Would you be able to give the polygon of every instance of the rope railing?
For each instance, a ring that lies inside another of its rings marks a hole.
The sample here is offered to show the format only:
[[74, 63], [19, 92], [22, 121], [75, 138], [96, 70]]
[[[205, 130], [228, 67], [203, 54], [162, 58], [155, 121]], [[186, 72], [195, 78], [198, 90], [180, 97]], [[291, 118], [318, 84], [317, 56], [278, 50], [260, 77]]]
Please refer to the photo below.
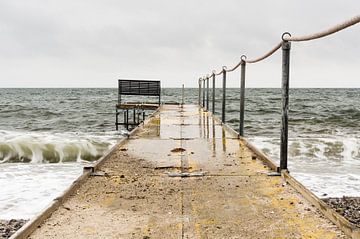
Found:
[[226, 69], [226, 66], [225, 66], [223, 66], [222, 70], [218, 72], [215, 71], [217, 70], [213, 70], [212, 73], [213, 74], [216, 76], [221, 75], [223, 72], [225, 67]]
[[252, 60], [246, 60], [246, 63], [256, 63], [261, 61], [269, 57], [274, 54], [277, 50], [281, 48], [282, 44], [282, 42], [279, 42], [275, 47], [265, 54], [263, 56], [256, 58]]
[[324, 31], [304, 36], [291, 36], [291, 34], [287, 32], [282, 35], [282, 41], [273, 47], [270, 51], [263, 55], [257, 58], [248, 60], [245, 55], [242, 55], [241, 59], [233, 68], [227, 69], [224, 66], [221, 71], [218, 72], [214, 70], [211, 75], [214, 74], [217, 76], [223, 73], [224, 69], [224, 67], [226, 72], [231, 72], [236, 70], [242, 63], [242, 62], [249, 63], [256, 63], [261, 61], [269, 57], [275, 53], [275, 52], [281, 48], [283, 42], [286, 41], [296, 42], [313, 40], [317, 39], [322, 38], [335, 33], [339, 31], [343, 30], [360, 22], [360, 15], [358, 15], [342, 23], [328, 29]]
[[335, 33], [337, 32], [345, 29], [360, 22], [360, 15], [358, 15], [342, 23], [332, 27], [324, 31], [316, 33], [310, 35], [294, 37], [292, 36], [284, 37], [283, 40], [288, 41], [296, 42], [314, 40], [320, 38], [322, 38]]
[[242, 64], [242, 60], [241, 60], [232, 68], [225, 71], [230, 72], [237, 70], [236, 69]]
[[[226, 80], [228, 72], [233, 72], [241, 66], [241, 71], [240, 112], [239, 136], [244, 137], [244, 123], [245, 97], [245, 76], [246, 64], [255, 63], [259, 62], [269, 57], [282, 47], [282, 112], [280, 146], [280, 166], [278, 171], [287, 170], [288, 146], [288, 118], [289, 90], [290, 68], [290, 56], [291, 42], [307, 41], [322, 38], [340, 31], [356, 24], [360, 22], [360, 15], [358, 15], [342, 23], [320, 32], [309, 35], [301, 36], [291, 36], [291, 34], [287, 32], [283, 33], [281, 37], [281, 42], [274, 46], [271, 50], [260, 57], [248, 60], [246, 56], [242, 55], [239, 62], [233, 67], [228, 69], [225, 65], [219, 72], [213, 70], [211, 74], [203, 77], [199, 78], [199, 104], [203, 107], [205, 111], [209, 111], [209, 79], [212, 78], [212, 113], [215, 113], [215, 77], [221, 75], [222, 75], [222, 104], [221, 121], [225, 124], [226, 90]], [[201, 103], [201, 95], [203, 96]]]

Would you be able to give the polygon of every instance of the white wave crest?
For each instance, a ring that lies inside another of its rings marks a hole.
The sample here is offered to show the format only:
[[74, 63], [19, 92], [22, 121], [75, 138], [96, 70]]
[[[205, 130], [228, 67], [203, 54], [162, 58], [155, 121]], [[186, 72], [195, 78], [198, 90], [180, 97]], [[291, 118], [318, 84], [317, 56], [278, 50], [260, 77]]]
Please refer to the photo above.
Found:
[[0, 131], [0, 163], [11, 162], [44, 163], [78, 162], [85, 161], [94, 161], [101, 157], [105, 151], [115, 144], [116, 140], [112, 137], [106, 136], [94, 136], [81, 134], [59, 133], [44, 133], [22, 132]]

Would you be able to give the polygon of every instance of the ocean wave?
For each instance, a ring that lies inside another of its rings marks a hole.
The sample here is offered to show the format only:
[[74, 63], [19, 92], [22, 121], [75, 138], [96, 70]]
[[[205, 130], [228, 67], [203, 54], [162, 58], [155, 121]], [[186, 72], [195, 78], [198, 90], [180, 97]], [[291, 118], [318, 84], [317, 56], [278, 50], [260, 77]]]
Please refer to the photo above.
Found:
[[[355, 162], [360, 160], [360, 138], [344, 138], [340, 137], [326, 138], [289, 138], [289, 156], [292, 160], [299, 161], [313, 162], [317, 161], [326, 162], [338, 162], [344, 160], [348, 162]], [[280, 140], [277, 138], [271, 138], [255, 137], [249, 139], [257, 146], [272, 157], [278, 159], [280, 154], [279, 149]]]
[[115, 144], [116, 140], [107, 136], [92, 136], [90, 135], [66, 134], [26, 132], [20, 132], [0, 131], [0, 163], [52, 163], [71, 162], [94, 161], [100, 158], [111, 146]]

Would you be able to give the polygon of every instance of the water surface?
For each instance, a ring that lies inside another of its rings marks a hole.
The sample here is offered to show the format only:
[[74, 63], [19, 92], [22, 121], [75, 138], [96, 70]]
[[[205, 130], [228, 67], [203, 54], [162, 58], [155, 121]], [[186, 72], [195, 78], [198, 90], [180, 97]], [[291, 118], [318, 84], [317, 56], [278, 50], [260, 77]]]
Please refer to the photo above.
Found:
[[[21, 218], [27, 219], [37, 213], [66, 188], [81, 174], [83, 166], [96, 160], [122, 137], [125, 130], [115, 131], [114, 121], [115, 121], [114, 107], [117, 101], [117, 89], [0, 89], [0, 214], [0, 219]], [[359, 196], [360, 182], [360, 141], [359, 137], [360, 121], [360, 89], [291, 89], [290, 94], [289, 131], [289, 168], [292, 174], [319, 196], [340, 196], [347, 195]], [[278, 162], [279, 158], [281, 89], [246, 89], [245, 136], [258, 147]], [[236, 130], [239, 126], [239, 89], [228, 89], [227, 94], [226, 121]], [[181, 89], [162, 89], [162, 98], [164, 102], [181, 102]], [[185, 89], [185, 103], [196, 104], [198, 100], [198, 89]], [[219, 115], [221, 110], [221, 92], [219, 88], [216, 92], [216, 114]], [[129, 101], [146, 100], [133, 97]]]

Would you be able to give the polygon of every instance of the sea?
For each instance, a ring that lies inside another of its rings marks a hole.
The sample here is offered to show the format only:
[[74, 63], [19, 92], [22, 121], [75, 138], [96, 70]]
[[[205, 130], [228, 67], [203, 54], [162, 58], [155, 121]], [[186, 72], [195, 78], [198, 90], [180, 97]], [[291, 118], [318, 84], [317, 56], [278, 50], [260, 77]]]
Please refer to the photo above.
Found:
[[[82, 172], [83, 167], [96, 161], [110, 148], [127, 133], [125, 129], [115, 130], [115, 105], [117, 101], [117, 88], [87, 89], [61, 88], [57, 89], [9, 89], [1, 88], [0, 93], [0, 219], [29, 219], [45, 208], [51, 201], [62, 193]], [[360, 89], [290, 89], [289, 129], [289, 169], [291, 174], [320, 197], [360, 196]], [[278, 163], [279, 155], [281, 108], [281, 90], [276, 88], [267, 89], [249, 88], [246, 92], [246, 104], [244, 133], [247, 139]], [[226, 122], [235, 129], [239, 128], [240, 89], [230, 87], [227, 91], [226, 112]], [[162, 92], [162, 101], [168, 103], [181, 102], [181, 89], [165, 88]], [[185, 104], [198, 104], [198, 89], [185, 88]], [[216, 114], [220, 116], [222, 93], [221, 89], [216, 89]], [[129, 102], [140, 99], [128, 97]]]

